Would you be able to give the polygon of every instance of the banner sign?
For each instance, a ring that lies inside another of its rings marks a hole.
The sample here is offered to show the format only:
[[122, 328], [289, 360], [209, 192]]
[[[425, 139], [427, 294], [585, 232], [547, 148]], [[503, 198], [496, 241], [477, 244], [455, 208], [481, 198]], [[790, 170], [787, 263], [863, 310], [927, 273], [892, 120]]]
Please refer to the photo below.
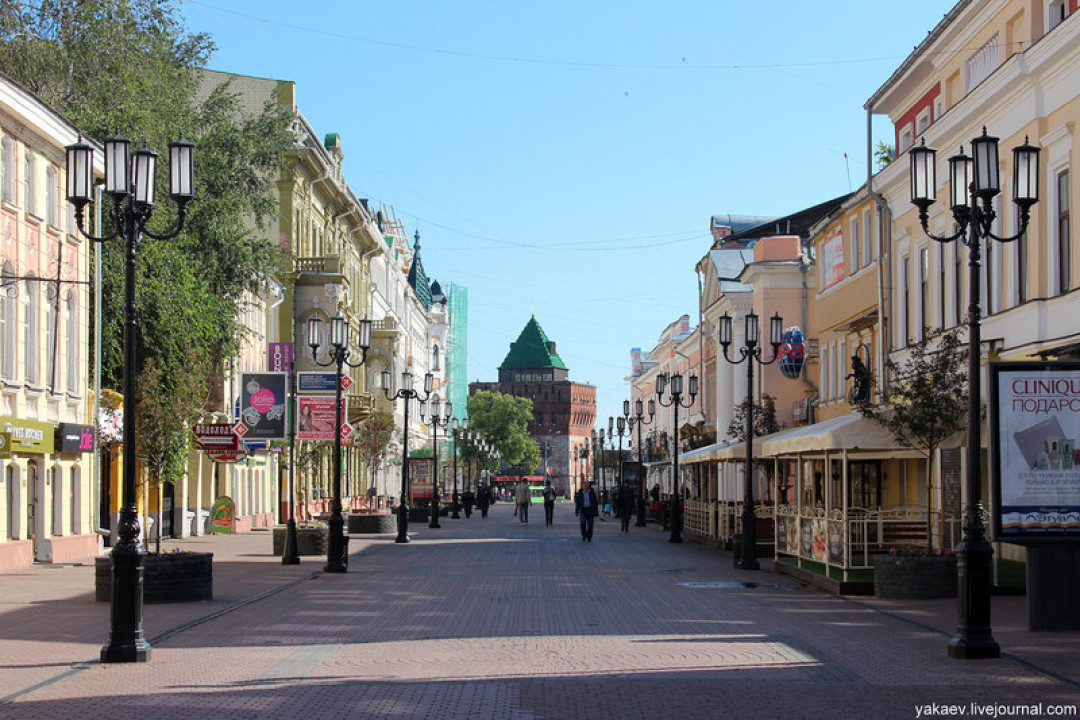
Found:
[[302, 372], [297, 374], [297, 392], [303, 394], [332, 394], [336, 393], [337, 374], [332, 372]]
[[432, 496], [433, 468], [434, 458], [410, 458], [409, 463], [411, 482], [411, 499], [424, 498], [430, 499]]
[[824, 290], [846, 278], [842, 232], [837, 231], [822, 243], [820, 255], [818, 262], [821, 268], [821, 285]]
[[996, 540], [1018, 542], [1080, 538], [1080, 382], [1080, 362], [1001, 362], [990, 364], [990, 447], [993, 470], [993, 520]]
[[50, 454], [54, 452], [54, 426], [49, 423], [27, 420], [9, 417], [0, 417], [0, 431], [9, 433], [12, 452], [40, 454]]
[[[304, 440], [324, 440], [333, 441], [337, 420], [334, 411], [335, 398], [331, 396], [315, 395], [308, 396], [302, 395], [297, 397], [297, 412], [298, 418], [297, 439]], [[343, 419], [347, 417], [347, 397], [342, 397], [340, 408]]]
[[286, 435], [285, 413], [286, 401], [286, 374], [281, 372], [273, 373], [241, 373], [240, 422], [247, 428], [246, 432], [241, 433], [245, 440], [258, 440], [285, 439]]
[[4, 431], [0, 433], [0, 458], [11, 458], [11, 437], [10, 433]]
[[88, 453], [93, 452], [94, 444], [94, 426], [69, 423], [60, 423], [56, 429], [54, 441], [58, 452], [65, 453]]
[[289, 373], [294, 359], [294, 345], [290, 342], [282, 342], [280, 343], [269, 343], [268, 354], [268, 369], [273, 372], [282, 372]]

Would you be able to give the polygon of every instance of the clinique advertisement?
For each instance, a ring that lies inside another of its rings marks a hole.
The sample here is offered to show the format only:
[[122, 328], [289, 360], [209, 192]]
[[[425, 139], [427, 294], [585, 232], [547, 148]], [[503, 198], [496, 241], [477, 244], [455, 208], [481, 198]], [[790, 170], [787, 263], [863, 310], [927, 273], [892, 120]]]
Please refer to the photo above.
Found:
[[1052, 362], [990, 363], [991, 457], [994, 468], [995, 533], [1000, 540], [1044, 539], [1080, 536], [1080, 375], [1080, 363]]

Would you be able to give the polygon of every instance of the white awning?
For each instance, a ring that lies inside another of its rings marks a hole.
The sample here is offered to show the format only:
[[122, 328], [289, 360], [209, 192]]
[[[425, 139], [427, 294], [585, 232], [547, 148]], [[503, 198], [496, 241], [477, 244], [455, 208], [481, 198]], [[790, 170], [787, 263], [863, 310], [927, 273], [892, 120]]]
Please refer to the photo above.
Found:
[[874, 451], [894, 457], [902, 456], [919, 457], [919, 452], [900, 446], [889, 431], [879, 423], [858, 413], [851, 413], [821, 422], [784, 431], [762, 438], [759, 456], [768, 457], [814, 452], [849, 450]]

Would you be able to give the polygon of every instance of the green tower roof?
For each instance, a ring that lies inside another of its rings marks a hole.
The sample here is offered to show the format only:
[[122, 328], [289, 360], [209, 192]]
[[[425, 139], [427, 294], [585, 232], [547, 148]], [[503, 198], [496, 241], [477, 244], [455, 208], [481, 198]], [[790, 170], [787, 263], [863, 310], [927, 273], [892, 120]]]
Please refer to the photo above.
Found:
[[407, 279], [408, 282], [413, 289], [418, 298], [425, 308], [431, 307], [432, 301], [432, 295], [429, 281], [423, 267], [420, 255], [420, 235], [418, 229], [415, 233], [415, 240], [413, 248], [413, 259]]
[[509, 352], [499, 369], [516, 369], [567, 368], [555, 351], [555, 344], [549, 340], [537, 321], [534, 315], [526, 325], [516, 341], [511, 344]]

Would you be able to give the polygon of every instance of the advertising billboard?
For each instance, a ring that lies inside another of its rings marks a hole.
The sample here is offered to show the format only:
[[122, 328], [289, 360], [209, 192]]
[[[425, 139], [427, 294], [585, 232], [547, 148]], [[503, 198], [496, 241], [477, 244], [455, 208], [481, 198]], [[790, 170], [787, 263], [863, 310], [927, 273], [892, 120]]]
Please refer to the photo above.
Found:
[[[297, 397], [297, 406], [298, 424], [296, 437], [300, 440], [318, 440], [333, 441], [336, 427], [336, 419], [334, 411], [335, 396], [315, 395], [310, 396], [302, 395]], [[340, 409], [343, 418], [347, 417], [347, 397], [342, 397]]]
[[241, 391], [239, 420], [247, 429], [243, 434], [245, 440], [283, 440], [286, 436], [286, 374], [279, 372], [271, 373], [242, 373], [241, 378]]
[[1080, 537], [1080, 362], [1002, 362], [990, 364], [990, 447], [993, 472], [993, 521], [996, 539], [1017, 542]]

